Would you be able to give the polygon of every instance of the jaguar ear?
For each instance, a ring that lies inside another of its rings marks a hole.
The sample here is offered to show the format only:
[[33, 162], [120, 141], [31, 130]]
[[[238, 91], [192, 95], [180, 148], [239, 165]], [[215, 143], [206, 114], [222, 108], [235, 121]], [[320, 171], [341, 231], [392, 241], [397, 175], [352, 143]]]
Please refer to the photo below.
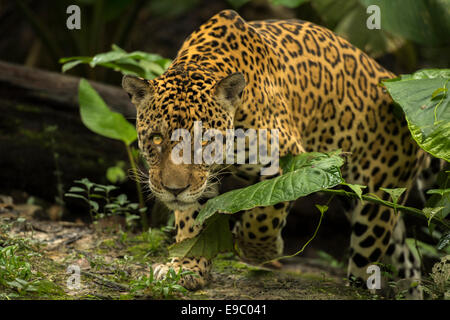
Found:
[[137, 106], [146, 98], [150, 97], [154, 94], [154, 89], [153, 84], [149, 81], [144, 79], [129, 75], [125, 75], [122, 80], [122, 85], [123, 89], [127, 92], [130, 97], [132, 102]]
[[217, 100], [226, 108], [232, 111], [236, 108], [237, 104], [240, 100], [244, 89], [246, 84], [244, 76], [241, 72], [236, 72], [224, 78], [218, 82], [215, 86], [215, 95]]

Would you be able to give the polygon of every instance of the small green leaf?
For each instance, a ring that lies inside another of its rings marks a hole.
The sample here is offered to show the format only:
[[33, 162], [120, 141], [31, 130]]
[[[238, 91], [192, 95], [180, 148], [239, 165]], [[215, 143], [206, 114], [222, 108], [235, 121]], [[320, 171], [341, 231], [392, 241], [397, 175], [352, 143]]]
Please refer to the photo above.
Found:
[[71, 57], [67, 57], [61, 58], [59, 59], [59, 63], [66, 63], [72, 61], [78, 60], [84, 62], [88, 62], [93, 59], [92, 58], [87, 56], [75, 56]]
[[80, 180], [76, 180], [73, 182], [78, 183], [85, 185], [88, 190], [90, 190], [94, 185], [95, 184], [91, 182], [86, 178], [84, 178]]
[[85, 201], [88, 201], [87, 198], [81, 195], [77, 194], [69, 193], [65, 193], [65, 197], [77, 198], [82, 199]]
[[386, 188], [381, 188], [379, 189], [389, 194], [391, 197], [394, 204], [398, 204], [398, 201], [400, 197], [406, 190], [406, 188], [392, 188], [394, 189]]
[[315, 205], [318, 210], [319, 210], [321, 214], [323, 214], [328, 211], [328, 206], [324, 205], [321, 205], [317, 204]]
[[82, 63], [84, 62], [80, 60], [74, 60], [76, 61], [72, 61], [65, 63], [62, 67], [62, 72], [64, 73], [69, 70]]
[[86, 192], [86, 190], [82, 188], [74, 186], [75, 187], [71, 187], [69, 190], [69, 192], [84, 192], [82, 193]]
[[99, 204], [96, 202], [92, 200], [90, 200], [89, 203], [91, 207], [92, 207], [94, 211], [98, 211], [99, 209]]
[[123, 206], [124, 205], [128, 202], [127, 197], [127, 195], [125, 194], [120, 194], [116, 199], [116, 203], [118, 203], [118, 204]]
[[427, 191], [427, 194], [438, 194], [442, 196], [444, 196], [446, 194], [450, 193], [450, 188], [445, 188], [447, 189], [431, 189]]
[[125, 172], [121, 167], [115, 166], [114, 167], [110, 167], [107, 169], [106, 176], [109, 182], [110, 181], [112, 183], [121, 183], [125, 181], [127, 177], [127, 176]]
[[422, 211], [427, 218], [428, 220], [428, 226], [430, 226], [431, 221], [435, 216], [438, 213], [443, 209], [445, 208], [443, 207], [436, 207], [430, 208], [426, 207], [428, 208], [423, 208]]
[[366, 188], [366, 186], [361, 185], [357, 184], [341, 183], [346, 186], [347, 186], [355, 192], [360, 200], [362, 200], [362, 189]]

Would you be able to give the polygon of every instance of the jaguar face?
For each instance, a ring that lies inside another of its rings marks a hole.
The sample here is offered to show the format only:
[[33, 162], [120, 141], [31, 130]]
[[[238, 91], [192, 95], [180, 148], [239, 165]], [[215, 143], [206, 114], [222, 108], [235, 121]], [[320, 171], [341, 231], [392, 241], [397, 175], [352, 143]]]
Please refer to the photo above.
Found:
[[[209, 75], [205, 75], [197, 70], [179, 70], [174, 72], [168, 72], [155, 80], [147, 80], [130, 76], [124, 76], [122, 83], [123, 88], [127, 91], [137, 109], [137, 127], [139, 148], [149, 164], [148, 181], [150, 189], [154, 195], [167, 205], [171, 209], [185, 210], [197, 205], [199, 199], [215, 196], [211, 182], [215, 165], [204, 161], [203, 152], [208, 149], [208, 145], [216, 143], [203, 134], [212, 128], [226, 136], [226, 129], [233, 128], [234, 112], [240, 101], [240, 97], [245, 85], [245, 81], [243, 75], [239, 73], [232, 74], [218, 81]], [[199, 126], [201, 131], [199, 136]]]

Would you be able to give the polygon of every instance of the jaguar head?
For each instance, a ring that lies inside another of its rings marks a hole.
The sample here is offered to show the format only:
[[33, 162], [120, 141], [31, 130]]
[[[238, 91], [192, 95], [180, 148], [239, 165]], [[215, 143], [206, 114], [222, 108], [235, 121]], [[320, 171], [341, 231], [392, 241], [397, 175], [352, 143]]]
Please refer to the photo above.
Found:
[[[241, 98], [245, 85], [244, 76], [240, 73], [235, 73], [217, 80], [212, 73], [201, 69], [171, 68], [159, 78], [148, 80], [128, 75], [123, 77], [122, 85], [130, 97], [137, 110], [137, 126], [139, 148], [149, 165], [148, 178], [149, 187], [153, 194], [163, 202], [171, 209], [185, 210], [197, 204], [200, 199], [214, 197], [213, 178], [216, 166], [201, 155], [209, 150], [212, 157], [223, 156], [225, 152], [220, 155], [215, 148], [219, 146], [219, 141], [215, 141], [208, 132], [222, 133], [224, 138], [227, 130], [233, 128], [235, 110], [241, 104]], [[199, 127], [202, 132], [199, 140]], [[225, 144], [225, 138], [223, 141], [222, 148]]]

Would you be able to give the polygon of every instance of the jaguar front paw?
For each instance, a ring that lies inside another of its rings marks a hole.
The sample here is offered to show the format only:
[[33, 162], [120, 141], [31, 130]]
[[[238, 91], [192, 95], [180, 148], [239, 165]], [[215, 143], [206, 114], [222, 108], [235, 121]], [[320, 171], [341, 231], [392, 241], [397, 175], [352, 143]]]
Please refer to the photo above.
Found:
[[159, 281], [165, 279], [169, 276], [170, 269], [173, 269], [175, 274], [181, 274], [181, 278], [179, 279], [178, 284], [184, 287], [189, 290], [196, 290], [201, 288], [205, 286], [208, 282], [210, 277], [209, 272], [209, 262], [204, 258], [185, 258], [180, 261], [177, 259], [169, 263], [163, 264], [153, 264], [153, 271], [154, 279]]

